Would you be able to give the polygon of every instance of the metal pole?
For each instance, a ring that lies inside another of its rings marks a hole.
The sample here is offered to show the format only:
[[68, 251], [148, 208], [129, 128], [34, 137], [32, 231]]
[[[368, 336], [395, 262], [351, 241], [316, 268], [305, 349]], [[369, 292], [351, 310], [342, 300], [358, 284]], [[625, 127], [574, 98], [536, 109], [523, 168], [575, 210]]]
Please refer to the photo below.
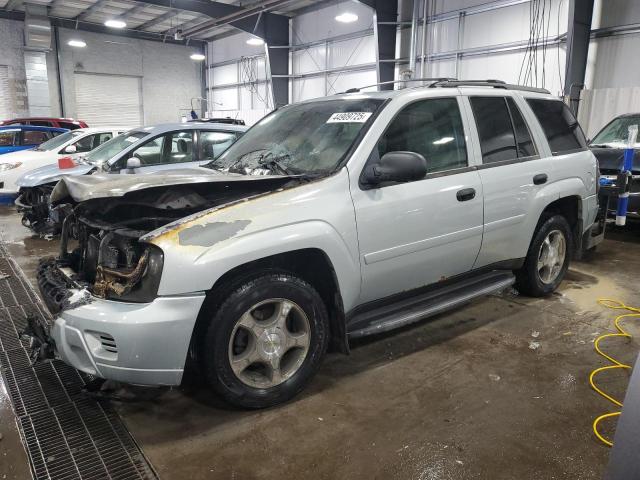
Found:
[[421, 61], [420, 77], [423, 78], [425, 77], [425, 62], [426, 58], [425, 54], [426, 46], [426, 34], [428, 22], [427, 20], [428, 16], [427, 14], [428, 10], [428, 4], [430, 0], [423, 0], [423, 12], [422, 19], [423, 17], [421, 40], [421, 51], [420, 55]]
[[413, 0], [412, 18], [411, 25], [411, 32], [410, 51], [409, 55], [410, 57], [409, 62], [410, 78], [415, 78], [416, 68], [417, 44], [417, 30], [419, 13], [420, 9], [420, 0]]

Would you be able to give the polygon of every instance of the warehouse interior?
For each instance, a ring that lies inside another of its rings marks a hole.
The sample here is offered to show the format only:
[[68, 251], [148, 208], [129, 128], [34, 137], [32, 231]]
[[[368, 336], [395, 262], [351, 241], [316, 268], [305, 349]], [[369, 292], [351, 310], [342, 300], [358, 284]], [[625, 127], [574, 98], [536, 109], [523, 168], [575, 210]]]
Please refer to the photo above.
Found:
[[[640, 479], [640, 366], [635, 366], [639, 350], [640, 320], [640, 142], [636, 138], [640, 117], [640, 2], [629, 0], [0, 0], [0, 479], [274, 479], [278, 478], [359, 479]], [[504, 95], [514, 155], [489, 164], [483, 135], [498, 134], [498, 123], [481, 123], [478, 100]], [[458, 133], [447, 133], [448, 113], [430, 113], [424, 130], [415, 111], [401, 128], [392, 128], [408, 104], [454, 98]], [[577, 144], [558, 149], [534, 102], [561, 103], [550, 122], [567, 121]], [[259, 348], [265, 357], [282, 350], [282, 365], [236, 370], [237, 348]], [[539, 274], [552, 256], [558, 267], [533, 295], [524, 278], [530, 261]], [[265, 327], [260, 308], [281, 305], [287, 305], [283, 327]], [[418, 162], [405, 179], [386, 172], [384, 158], [394, 154], [397, 162]], [[432, 167], [461, 152], [465, 158], [452, 171]], [[77, 273], [87, 265], [91, 247], [97, 263], [89, 275]], [[527, 132], [534, 151], [522, 154], [521, 131]], [[317, 167], [333, 155], [340, 160], [330, 172]], [[426, 142], [433, 159], [409, 148]], [[245, 159], [267, 145], [254, 167]], [[504, 219], [489, 219], [498, 200]], [[247, 315], [258, 315], [253, 327], [242, 323]], [[469, 259], [463, 274], [452, 265]], [[477, 212], [479, 225], [464, 224]], [[306, 154], [297, 161], [292, 144]], [[458, 210], [446, 206], [449, 193]]]

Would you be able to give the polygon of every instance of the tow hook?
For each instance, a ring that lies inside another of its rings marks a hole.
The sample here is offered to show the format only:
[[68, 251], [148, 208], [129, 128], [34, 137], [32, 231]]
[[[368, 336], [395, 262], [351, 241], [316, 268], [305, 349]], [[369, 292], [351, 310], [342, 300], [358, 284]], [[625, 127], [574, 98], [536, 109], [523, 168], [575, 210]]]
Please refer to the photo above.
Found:
[[46, 328], [38, 318], [34, 315], [29, 315], [26, 317], [27, 325], [19, 335], [21, 339], [28, 339], [29, 343], [29, 354], [32, 366], [41, 361], [49, 360], [54, 358], [55, 343], [46, 330]]

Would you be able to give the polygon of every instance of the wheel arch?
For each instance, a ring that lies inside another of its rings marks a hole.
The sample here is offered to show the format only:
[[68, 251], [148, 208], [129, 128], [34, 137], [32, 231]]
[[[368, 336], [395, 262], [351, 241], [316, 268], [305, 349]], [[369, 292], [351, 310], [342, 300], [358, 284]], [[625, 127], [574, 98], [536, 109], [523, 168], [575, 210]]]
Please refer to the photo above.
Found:
[[583, 219], [582, 198], [578, 195], [569, 195], [557, 199], [548, 204], [543, 210], [540, 215], [534, 233], [537, 232], [539, 227], [549, 217], [556, 214], [562, 215], [570, 225], [573, 238], [573, 251], [574, 255], [581, 251], [582, 241]]
[[329, 317], [330, 340], [329, 350], [344, 353], [349, 353], [346, 331], [346, 325], [343, 301], [340, 291], [337, 273], [328, 255], [322, 250], [318, 248], [304, 248], [262, 257], [237, 266], [221, 275], [206, 293], [206, 298], [200, 310], [192, 335], [190, 350], [190, 356], [192, 360], [196, 358], [200, 347], [199, 342], [204, 337], [211, 314], [235, 288], [258, 272], [281, 271], [287, 272], [297, 276], [313, 286], [317, 290], [326, 306]]

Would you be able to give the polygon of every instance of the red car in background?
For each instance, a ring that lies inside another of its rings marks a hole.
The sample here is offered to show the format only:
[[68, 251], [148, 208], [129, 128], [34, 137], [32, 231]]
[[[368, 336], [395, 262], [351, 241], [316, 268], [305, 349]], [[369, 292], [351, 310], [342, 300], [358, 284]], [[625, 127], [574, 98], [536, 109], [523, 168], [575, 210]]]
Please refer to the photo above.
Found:
[[67, 118], [59, 118], [37, 117], [29, 117], [27, 118], [19, 118], [1, 121], [0, 120], [0, 125], [12, 125], [16, 124], [27, 125], [51, 127], [64, 128], [71, 130], [82, 128], [86, 128], [89, 126], [83, 121]]

